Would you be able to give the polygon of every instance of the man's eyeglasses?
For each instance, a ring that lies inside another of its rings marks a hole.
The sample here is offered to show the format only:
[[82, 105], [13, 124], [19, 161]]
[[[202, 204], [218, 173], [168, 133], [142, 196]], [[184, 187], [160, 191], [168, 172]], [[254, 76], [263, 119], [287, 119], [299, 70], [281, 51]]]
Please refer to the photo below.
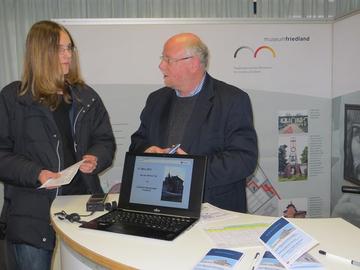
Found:
[[66, 51], [70, 53], [74, 52], [76, 49], [76, 47], [70, 44], [71, 45], [58, 45], [58, 50], [60, 54], [64, 54], [65, 52]]
[[168, 64], [170, 64], [185, 60], [192, 58], [194, 57], [192, 56], [188, 56], [180, 58], [173, 58], [165, 56], [161, 55], [163, 56], [160, 56], [160, 60], [166, 62]]

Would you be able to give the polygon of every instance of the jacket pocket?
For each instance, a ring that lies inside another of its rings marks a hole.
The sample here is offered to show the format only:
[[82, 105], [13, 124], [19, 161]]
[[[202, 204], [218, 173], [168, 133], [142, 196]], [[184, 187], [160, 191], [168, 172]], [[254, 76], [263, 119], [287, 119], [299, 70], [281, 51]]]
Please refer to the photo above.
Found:
[[28, 190], [24, 188], [18, 188], [13, 194], [10, 200], [9, 215], [10, 221], [14, 217], [18, 216], [31, 218], [38, 219], [49, 220], [50, 202], [47, 194], [42, 192], [43, 191], [38, 191], [31, 189]]

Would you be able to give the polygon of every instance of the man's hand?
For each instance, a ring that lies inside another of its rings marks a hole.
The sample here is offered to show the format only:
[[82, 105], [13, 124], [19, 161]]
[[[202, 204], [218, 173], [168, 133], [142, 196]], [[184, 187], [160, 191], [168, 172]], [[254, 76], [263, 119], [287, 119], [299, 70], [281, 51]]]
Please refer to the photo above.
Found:
[[91, 173], [96, 169], [97, 165], [97, 157], [93, 155], [85, 155], [81, 158], [85, 161], [80, 165], [79, 170], [84, 173]]
[[185, 155], [189, 154], [183, 150], [184, 149], [178, 148], [176, 152], [176, 154]]
[[[39, 173], [38, 179], [41, 184], [43, 184], [49, 180], [50, 178], [54, 179], [60, 177], [60, 175], [61, 174], [57, 173], [47, 170], [41, 170], [40, 175]], [[52, 189], [57, 187], [55, 186], [53, 187], [49, 187], [46, 189]]]
[[[143, 152], [148, 153], [161, 153], [165, 154], [169, 153], [169, 152], [171, 148], [161, 148], [157, 146], [152, 146], [148, 148]], [[176, 154], [180, 154], [185, 155], [189, 153], [187, 153], [179, 147], [176, 151]]]
[[163, 153], [165, 154], [169, 152], [170, 148], [161, 148], [157, 146], [152, 146], [148, 148], [143, 152], [148, 153]]

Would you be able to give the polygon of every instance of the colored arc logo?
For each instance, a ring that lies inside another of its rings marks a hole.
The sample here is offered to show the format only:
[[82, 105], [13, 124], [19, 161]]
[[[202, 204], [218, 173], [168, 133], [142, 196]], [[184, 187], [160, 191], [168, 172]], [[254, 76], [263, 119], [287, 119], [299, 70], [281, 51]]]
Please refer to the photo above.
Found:
[[254, 58], [256, 58], [257, 54], [260, 50], [266, 49], [270, 51], [271, 52], [273, 57], [275, 58], [276, 56], [276, 54], [274, 50], [269, 46], [263, 45], [265, 46], [259, 46], [261, 47], [257, 48], [254, 54]]
[[242, 50], [247, 50], [251, 51], [254, 57], [255, 58], [256, 58], [259, 51], [263, 50], [267, 50], [271, 52], [273, 57], [275, 58], [276, 57], [276, 53], [275, 53], [274, 49], [269, 46], [265, 45], [259, 47], [254, 51], [251, 47], [247, 46], [242, 46], [237, 49], [234, 54], [234, 58], [236, 58], [239, 51]]

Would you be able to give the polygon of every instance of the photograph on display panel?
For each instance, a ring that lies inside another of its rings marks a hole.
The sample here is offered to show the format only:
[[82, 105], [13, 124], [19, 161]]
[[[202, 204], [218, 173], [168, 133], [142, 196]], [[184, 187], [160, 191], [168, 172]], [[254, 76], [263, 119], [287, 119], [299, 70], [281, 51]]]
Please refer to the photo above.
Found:
[[308, 180], [308, 129], [309, 125], [308, 121], [309, 115], [307, 110], [303, 110], [299, 111], [278, 111], [278, 129], [279, 133], [278, 154], [278, 162], [279, 166], [278, 173], [279, 178], [277, 179], [281, 182], [304, 180]]
[[345, 111], [344, 128], [345, 126], [344, 135], [344, 179], [352, 182], [360, 186], [360, 105], [345, 104]]

